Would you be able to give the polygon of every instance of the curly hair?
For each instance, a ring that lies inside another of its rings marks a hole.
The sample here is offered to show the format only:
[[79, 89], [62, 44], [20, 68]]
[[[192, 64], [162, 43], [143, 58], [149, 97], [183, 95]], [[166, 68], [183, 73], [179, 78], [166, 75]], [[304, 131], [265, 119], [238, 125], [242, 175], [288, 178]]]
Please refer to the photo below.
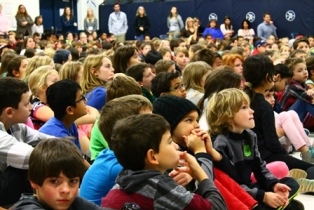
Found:
[[207, 108], [207, 112], [206, 117], [209, 127], [209, 133], [215, 135], [220, 134], [224, 132], [230, 131], [231, 127], [230, 122], [234, 117], [235, 115], [240, 109], [243, 103], [249, 106], [250, 102], [249, 96], [243, 91], [236, 88], [229, 88], [213, 94], [208, 103]]

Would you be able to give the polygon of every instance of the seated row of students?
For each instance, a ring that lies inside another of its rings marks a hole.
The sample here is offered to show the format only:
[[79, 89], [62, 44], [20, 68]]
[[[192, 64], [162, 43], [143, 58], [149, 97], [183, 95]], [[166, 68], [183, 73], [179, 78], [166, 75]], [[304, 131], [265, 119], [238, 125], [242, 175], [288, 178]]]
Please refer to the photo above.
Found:
[[[75, 98], [79, 98], [76, 100], [81, 100], [82, 102], [82, 99], [77, 97]], [[55, 83], [57, 84], [61, 83], [59, 82]], [[55, 86], [53, 85], [52, 85], [51, 88]], [[68, 111], [72, 111], [74, 110], [70, 110]], [[67, 106], [67, 108], [68, 108], [68, 107]], [[71, 108], [71, 107], [70, 106], [70, 108]]]

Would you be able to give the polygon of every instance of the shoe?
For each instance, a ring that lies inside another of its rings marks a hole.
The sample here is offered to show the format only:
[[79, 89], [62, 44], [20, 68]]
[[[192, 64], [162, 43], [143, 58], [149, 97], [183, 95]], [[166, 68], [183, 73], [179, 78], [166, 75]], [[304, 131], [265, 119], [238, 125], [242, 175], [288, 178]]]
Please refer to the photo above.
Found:
[[300, 188], [301, 189], [299, 189], [301, 193], [314, 193], [314, 180], [312, 180], [304, 178], [299, 178], [301, 179], [297, 179], [298, 184], [299, 182]]
[[303, 171], [305, 170], [299, 169], [293, 169], [289, 171], [289, 175], [287, 176], [294, 178], [296, 180], [297, 180], [301, 178], [306, 178], [307, 176], [307, 172]]
[[288, 206], [285, 208], [283, 209], [288, 210], [303, 210], [305, 209], [303, 203], [298, 200], [294, 199], [292, 199]]
[[308, 151], [304, 152], [301, 153], [301, 157], [303, 161], [310, 163], [314, 163], [314, 157], [312, 155], [312, 151], [313, 151], [311, 146], [311, 150], [309, 149]]

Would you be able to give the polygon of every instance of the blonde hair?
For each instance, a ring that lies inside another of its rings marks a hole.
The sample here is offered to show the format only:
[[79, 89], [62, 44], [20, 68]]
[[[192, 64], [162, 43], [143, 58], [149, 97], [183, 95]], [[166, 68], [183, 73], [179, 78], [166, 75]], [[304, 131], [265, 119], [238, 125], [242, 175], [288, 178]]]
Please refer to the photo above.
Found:
[[46, 55], [44, 56], [36, 55], [38, 56], [35, 56], [30, 59], [28, 64], [25, 70], [22, 80], [27, 83], [28, 83], [29, 77], [33, 71], [39, 67], [47, 65], [49, 65], [54, 61], [50, 57]]
[[96, 55], [90, 55], [86, 57], [84, 62], [83, 65], [83, 75], [81, 81], [81, 85], [83, 93], [85, 93], [85, 94], [91, 91], [96, 87], [100, 86], [104, 86], [106, 82], [101, 80], [94, 75], [91, 71], [93, 70], [91, 69], [99, 70], [102, 65], [102, 62], [103, 58], [107, 58], [110, 60], [107, 56], [104, 56], [103, 54], [100, 54]]
[[55, 50], [49, 47], [47, 49], [46, 47], [44, 51], [45, 55], [46, 55], [50, 57], [52, 59], [53, 59], [55, 52]]
[[90, 19], [88, 16], [88, 12], [89, 10], [92, 11], [92, 18], [91, 18], [93, 22], [95, 18], [93, 10], [90, 8], [88, 8], [87, 11], [85, 19]]
[[136, 16], [140, 16], [139, 9], [142, 8], [143, 8], [144, 12], [143, 16], [147, 16], [145, 8], [143, 6], [139, 6], [136, 13]]
[[236, 113], [240, 110], [243, 103], [249, 106], [250, 102], [249, 96], [243, 91], [236, 88], [228, 88], [230, 89], [225, 89], [217, 93], [214, 93], [208, 102], [207, 106], [207, 110], [206, 117], [209, 128], [209, 133], [217, 135], [231, 130], [230, 120], [234, 120], [233, 119]]
[[185, 29], [188, 30], [189, 30], [188, 22], [191, 21], [193, 22], [194, 21], [192, 17], [187, 17], [187, 18], [185, 22]]
[[191, 88], [201, 92], [204, 93], [204, 87], [201, 86], [201, 80], [203, 76], [209, 72], [213, 71], [212, 70], [211, 66], [206, 63], [207, 62], [201, 61], [198, 61], [187, 64], [186, 66], [183, 70], [183, 82], [186, 86], [186, 90], [192, 89]]
[[178, 53], [182, 52], [185, 56], [189, 57], [188, 56], [188, 50], [186, 48], [182, 47], [177, 47], [174, 52], [175, 57]]
[[47, 87], [46, 81], [47, 83], [47, 78], [51, 73], [55, 73], [57, 74], [59, 73], [55, 70], [50, 65], [46, 65], [37, 68], [31, 73], [28, 79], [28, 84], [33, 96], [37, 96], [38, 94], [38, 89], [39, 91], [42, 87], [43, 88]]
[[82, 63], [75, 61], [71, 61], [63, 64], [59, 72], [60, 72], [60, 80], [69, 79], [75, 81], [77, 81], [78, 73], [80, 70], [82, 66]]
[[280, 46], [280, 52], [282, 52], [285, 47], [289, 49], [290, 52], [290, 48], [289, 45], [286, 45], [284, 44]]

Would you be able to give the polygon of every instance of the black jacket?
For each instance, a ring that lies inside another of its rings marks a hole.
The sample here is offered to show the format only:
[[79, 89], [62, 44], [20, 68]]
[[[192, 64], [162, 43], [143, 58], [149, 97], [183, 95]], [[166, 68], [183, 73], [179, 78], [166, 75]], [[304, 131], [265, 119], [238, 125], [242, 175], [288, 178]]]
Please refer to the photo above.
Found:
[[[147, 16], [139, 17], [141, 16], [136, 16], [136, 18], [135, 18], [133, 26], [135, 30], [137, 36], [144, 35], [148, 34], [148, 31], [150, 27], [150, 22], [148, 17]], [[140, 27], [143, 27], [144, 29], [142, 32], [140, 29]]]

